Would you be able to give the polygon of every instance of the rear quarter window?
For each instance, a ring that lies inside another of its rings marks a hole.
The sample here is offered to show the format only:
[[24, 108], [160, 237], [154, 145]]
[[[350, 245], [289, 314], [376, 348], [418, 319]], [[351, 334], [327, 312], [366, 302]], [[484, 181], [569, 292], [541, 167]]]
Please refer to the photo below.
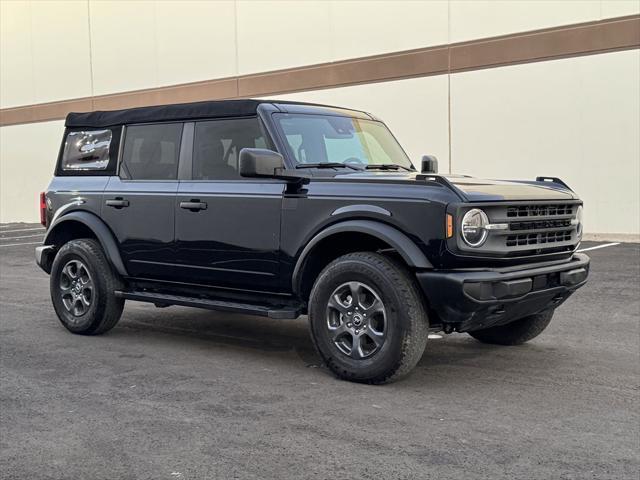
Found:
[[109, 163], [109, 157], [110, 147], [113, 135], [110, 129], [93, 130], [69, 132], [65, 142], [62, 159], [62, 169], [67, 170], [106, 170]]
[[99, 128], [93, 129], [89, 128], [67, 129], [63, 138], [56, 170], [56, 175], [66, 176], [73, 175], [114, 175], [117, 161], [121, 127], [113, 128]]

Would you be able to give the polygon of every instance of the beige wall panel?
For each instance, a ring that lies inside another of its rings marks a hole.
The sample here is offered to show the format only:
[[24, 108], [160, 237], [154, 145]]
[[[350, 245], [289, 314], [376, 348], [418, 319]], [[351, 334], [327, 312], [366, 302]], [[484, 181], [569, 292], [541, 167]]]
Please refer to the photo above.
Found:
[[17, 221], [30, 222], [39, 222], [39, 192], [44, 191], [52, 178], [56, 160], [64, 128], [64, 122], [57, 121], [4, 127], [0, 128], [0, 223]]
[[608, 18], [639, 14], [640, 12], [640, 0], [601, 0], [601, 12], [602, 18]]
[[119, 1], [91, 0], [90, 7], [94, 94], [98, 95], [154, 87], [158, 86], [156, 39], [156, 14], [155, 1]]
[[24, 1], [0, 1], [0, 108], [10, 107], [34, 103], [34, 95], [31, 35], [31, 3]]
[[600, 16], [600, 0], [556, 0], [552, 1], [536, 0], [450, 0], [450, 42], [459, 42], [479, 38], [496, 36], [511, 33], [546, 28], [561, 25], [598, 20]]
[[331, 13], [333, 56], [335, 60], [366, 56], [436, 45], [446, 44], [448, 40], [448, 4], [447, 0], [439, 1], [402, 1], [384, 0], [364, 2], [359, 0], [352, 1], [334, 0], [331, 4]]
[[200, 1], [157, 1], [157, 35], [158, 81], [160, 85], [167, 85], [191, 82], [231, 76], [237, 74], [235, 39], [235, 5], [233, 1], [204, 2]]
[[414, 163], [419, 168], [422, 154], [430, 154], [438, 156], [440, 171], [444, 172], [448, 170], [447, 76], [440, 76], [322, 90], [277, 96], [283, 99], [321, 103], [363, 110], [376, 115], [388, 125]]
[[330, 14], [330, 3], [323, 1], [260, 1], [242, 0], [237, 2], [238, 48], [238, 68], [240, 74], [260, 72], [331, 61], [332, 57]]
[[453, 75], [451, 80], [452, 116], [452, 167], [455, 172], [494, 178], [534, 179], [538, 174], [562, 177], [585, 201], [586, 232], [591, 233], [613, 233], [638, 234], [640, 230], [640, 97], [640, 51], [622, 52], [471, 72]]
[[54, 2], [36, 2], [32, 4], [32, 44], [35, 103], [41, 103], [83, 97], [91, 95], [91, 76], [88, 13], [87, 3], [75, 1], [58, 1]]

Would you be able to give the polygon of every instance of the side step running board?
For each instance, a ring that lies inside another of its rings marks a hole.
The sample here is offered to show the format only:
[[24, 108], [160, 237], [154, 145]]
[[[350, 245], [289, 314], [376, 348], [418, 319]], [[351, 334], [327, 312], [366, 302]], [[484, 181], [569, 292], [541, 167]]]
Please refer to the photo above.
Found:
[[137, 301], [153, 303], [160, 307], [174, 305], [185, 306], [252, 315], [262, 316], [274, 319], [293, 319], [298, 318], [301, 314], [301, 307], [291, 306], [293, 305], [272, 306], [258, 305], [202, 298], [173, 295], [143, 291], [114, 291], [115, 295], [120, 298]]

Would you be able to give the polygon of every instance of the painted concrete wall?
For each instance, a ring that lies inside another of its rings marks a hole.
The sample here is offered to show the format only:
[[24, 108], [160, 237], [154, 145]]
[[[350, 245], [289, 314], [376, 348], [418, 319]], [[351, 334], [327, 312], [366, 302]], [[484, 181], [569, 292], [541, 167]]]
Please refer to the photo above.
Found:
[[[278, 69], [593, 20], [640, 13], [639, 1], [594, 0], [544, 1], [304, 1], [127, 1], [0, 1], [0, 103], [2, 108]], [[540, 174], [562, 176], [586, 200], [587, 232], [639, 234], [640, 147], [640, 50], [629, 51], [447, 75], [292, 94], [281, 97], [364, 109], [383, 117], [416, 163], [424, 152], [438, 156], [441, 170], [500, 178], [532, 178]], [[38, 221], [37, 196], [49, 181], [60, 142], [62, 121], [0, 127], [0, 221]]]
[[433, 0], [425, 1], [387, 0], [365, 1], [337, 0], [332, 1], [260, 0], [217, 1], [165, 0], [0, 0], [0, 47], [1, 71], [0, 108], [167, 85], [284, 68], [461, 41], [516, 32], [640, 13], [639, 0]]

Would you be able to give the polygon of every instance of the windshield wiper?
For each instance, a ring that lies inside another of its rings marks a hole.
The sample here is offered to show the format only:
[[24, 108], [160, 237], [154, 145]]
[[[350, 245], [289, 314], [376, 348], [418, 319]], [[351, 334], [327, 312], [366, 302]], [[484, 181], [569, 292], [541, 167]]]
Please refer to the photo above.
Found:
[[325, 163], [311, 163], [297, 164], [295, 168], [349, 168], [353, 170], [361, 171], [363, 169], [360, 167], [358, 167], [351, 164], [346, 164], [338, 162], [327, 162]]
[[370, 164], [365, 167], [368, 170], [374, 169], [385, 170], [396, 170], [403, 169], [409, 171], [414, 171], [411, 168], [396, 164]]

